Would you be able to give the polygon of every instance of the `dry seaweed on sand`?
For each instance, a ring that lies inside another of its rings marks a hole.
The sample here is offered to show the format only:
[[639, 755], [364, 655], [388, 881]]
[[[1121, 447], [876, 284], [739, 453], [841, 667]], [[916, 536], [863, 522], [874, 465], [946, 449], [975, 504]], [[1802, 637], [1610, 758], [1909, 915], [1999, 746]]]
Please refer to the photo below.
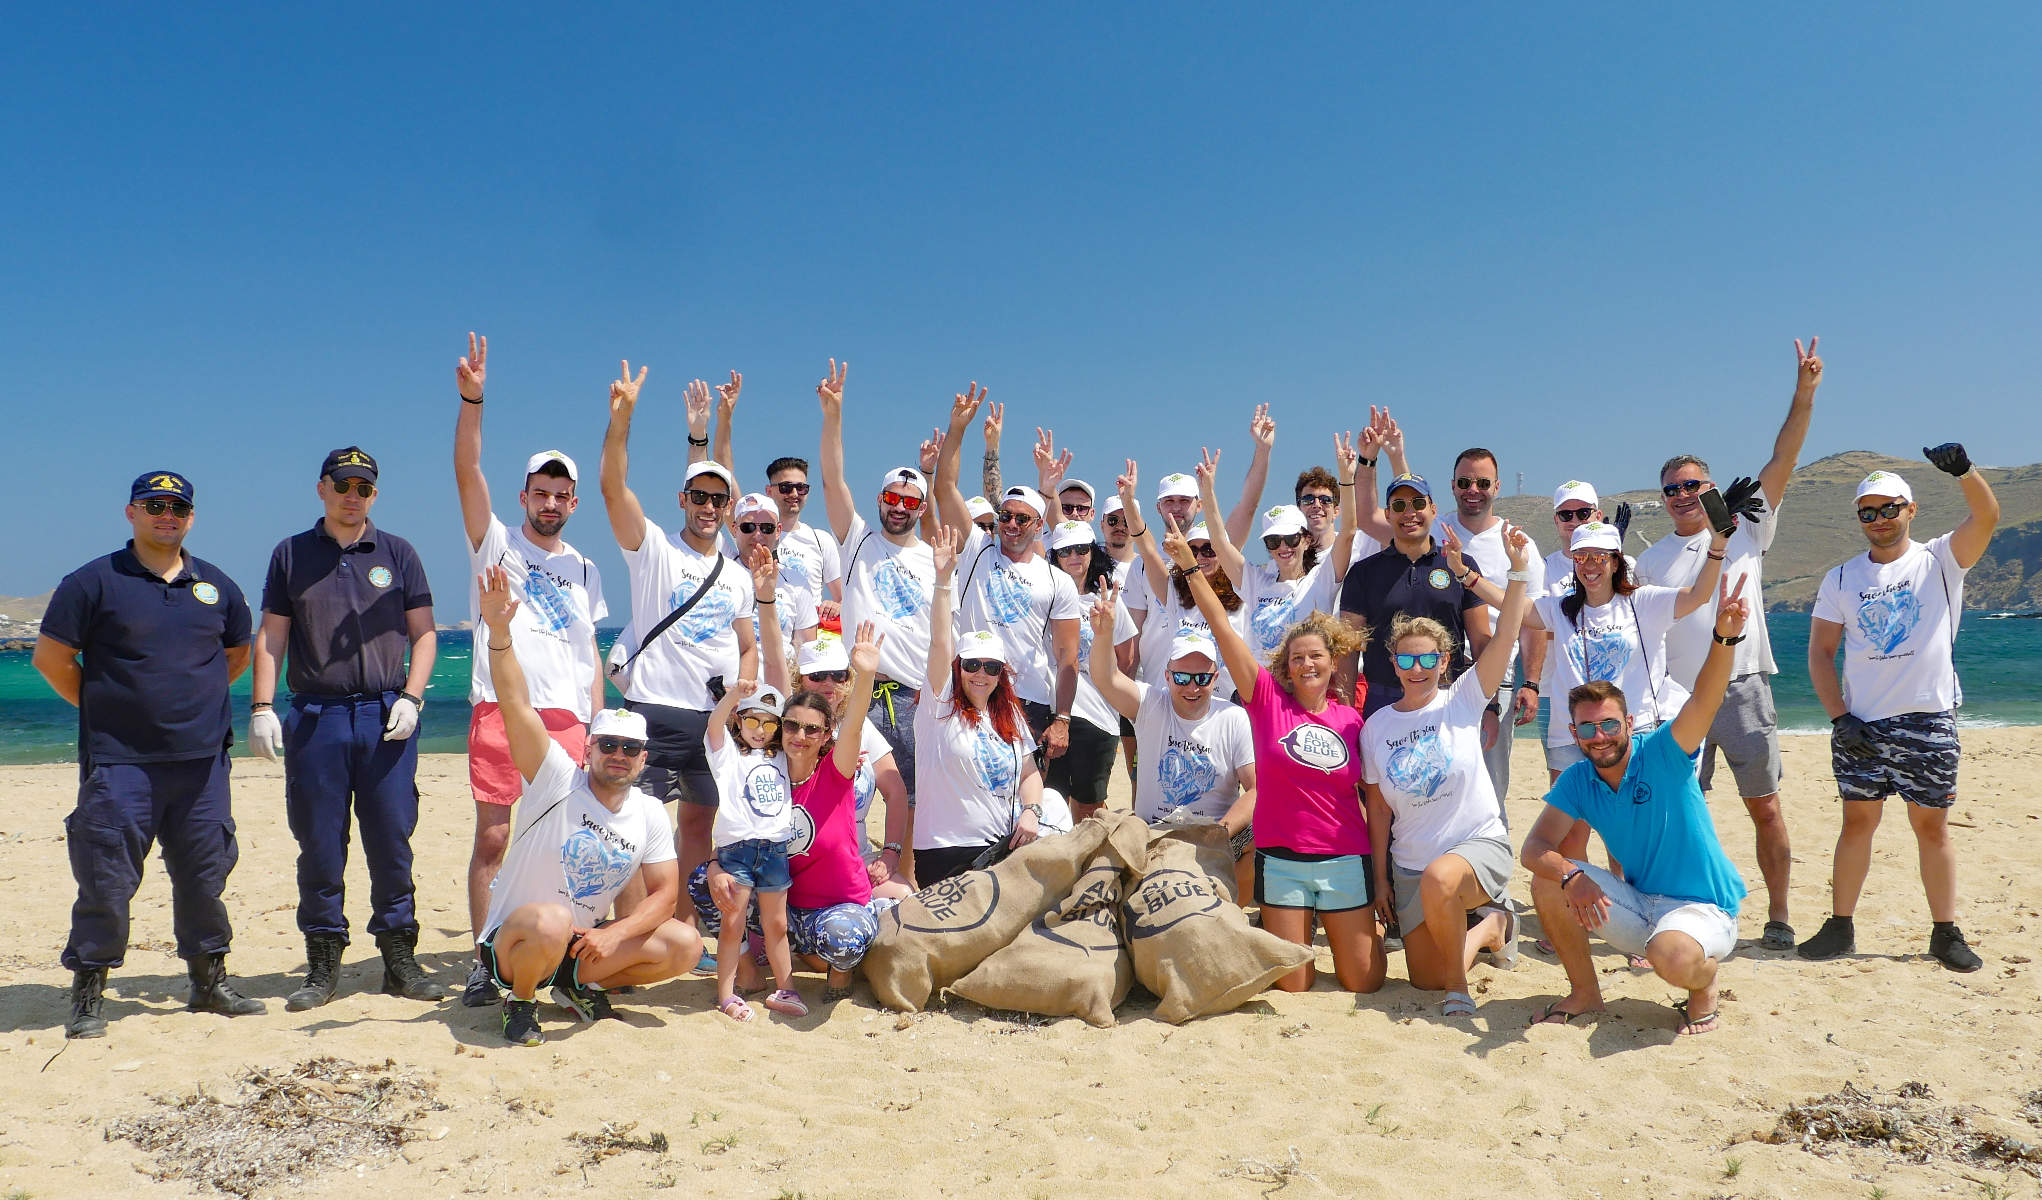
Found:
[[669, 1139], [663, 1132], [655, 1131], [642, 1138], [630, 1137], [638, 1122], [613, 1123], [605, 1122], [596, 1133], [572, 1132], [565, 1139], [581, 1148], [578, 1158], [555, 1169], [557, 1174], [564, 1174], [577, 1168], [584, 1170], [610, 1157], [629, 1151], [642, 1151], [664, 1156], [670, 1149]]
[[103, 1132], [106, 1140], [128, 1140], [156, 1158], [149, 1175], [158, 1180], [185, 1180], [232, 1195], [246, 1197], [311, 1178], [326, 1169], [375, 1164], [396, 1154], [407, 1143], [427, 1135], [415, 1122], [425, 1113], [446, 1107], [435, 1099], [437, 1083], [428, 1076], [401, 1067], [393, 1060], [367, 1067], [329, 1056], [307, 1060], [288, 1069], [250, 1068], [236, 1081], [239, 1096], [225, 1100], [201, 1088], [179, 1099], [157, 1098], [162, 1111], [112, 1120]]
[[1827, 1156], [1853, 1146], [1919, 1164], [1939, 1159], [2018, 1167], [2032, 1175], [2042, 1175], [2042, 1147], [1981, 1127], [1975, 1118], [1979, 1110], [1933, 1104], [1935, 1097], [1926, 1084], [1911, 1081], [1883, 1097], [1846, 1082], [1842, 1090], [1787, 1107], [1770, 1133], [1758, 1135], [1758, 1140], [1774, 1144], [1799, 1144], [1806, 1150]]

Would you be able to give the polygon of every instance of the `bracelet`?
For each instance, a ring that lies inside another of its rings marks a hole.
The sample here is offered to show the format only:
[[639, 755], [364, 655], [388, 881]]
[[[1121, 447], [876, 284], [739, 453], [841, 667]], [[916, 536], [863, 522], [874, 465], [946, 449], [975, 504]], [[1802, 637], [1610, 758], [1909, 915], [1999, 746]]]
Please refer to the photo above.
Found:
[[1043, 806], [1038, 803], [1027, 803], [1020, 806], [1022, 812], [1031, 813], [1040, 819], [1043, 815]]
[[478, 405], [483, 404], [483, 399], [479, 397], [471, 399], [462, 394], [461, 398], [464, 403]]
[[1528, 569], [1524, 570], [1511, 569], [1506, 574], [1506, 580], [1512, 582], [1529, 583], [1532, 575]]
[[1716, 644], [1726, 646], [1734, 646], [1744, 641], [1747, 635], [1741, 633], [1732, 637], [1726, 638], [1719, 634], [1714, 635], [1713, 639]]
[[1470, 587], [1479, 577], [1479, 572], [1475, 570], [1471, 569], [1464, 575], [1455, 577], [1455, 582], [1465, 588]]
[[950, 582], [947, 581], [938, 583], [933, 586], [933, 590], [938, 591], [947, 591], [951, 590], [952, 586]]
[[688, 445], [696, 447], [707, 447], [709, 444], [709, 439], [705, 438], [697, 438], [690, 434], [687, 439]]
[[1521, 690], [1529, 690], [1535, 692], [1541, 691], [1540, 684], [1536, 681], [1524, 681], [1517, 686]]
[[273, 710], [273, 706], [272, 702], [252, 702], [251, 707], [251, 711]]
[[1559, 885], [1562, 892], [1574, 877], [1584, 874], [1585, 868], [1576, 867], [1563, 875]]
[[901, 842], [887, 842], [881, 848], [882, 853], [892, 852], [897, 855], [901, 854], [904, 848]]
[[1145, 525], [1141, 530], [1130, 534], [1130, 536], [1137, 537], [1145, 536], [1148, 534], [1148, 530]]
[[410, 700], [414, 705], [422, 709], [423, 705], [423, 699], [406, 691], [399, 691], [400, 699]]
[[775, 603], [775, 598], [760, 598], [755, 595], [755, 605], [771, 605]]
[[1061, 722], [1068, 724], [1071, 718], [1069, 714], [1061, 713], [1053, 714], [1052, 723]]
[[488, 649], [494, 652], [509, 652], [513, 647], [509, 644], [499, 646], [490, 641], [486, 643]]
[[1726, 556], [1723, 552], [1709, 552], [1705, 555], [1709, 560], [1718, 561], [1724, 561]]
[[1357, 456], [1356, 461], [1358, 465], [1366, 468], [1373, 469], [1378, 461], [1377, 457], [1370, 457], [1366, 458]]

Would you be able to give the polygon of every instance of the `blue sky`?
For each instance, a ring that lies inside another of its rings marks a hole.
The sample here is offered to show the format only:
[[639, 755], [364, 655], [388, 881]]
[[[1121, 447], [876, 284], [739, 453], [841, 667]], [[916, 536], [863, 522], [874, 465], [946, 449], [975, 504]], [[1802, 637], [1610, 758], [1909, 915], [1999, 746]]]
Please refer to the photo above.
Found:
[[471, 327], [493, 338], [486, 465], [507, 508], [530, 450], [559, 445], [588, 466], [590, 495], [568, 534], [623, 586], [593, 475], [616, 360], [650, 363], [632, 480], [657, 516], [671, 515], [687, 379], [747, 373], [738, 449], [747, 486], [774, 453], [815, 454], [814, 383], [832, 354], [852, 361], [850, 457], [857, 479], [903, 457], [969, 378], [1008, 403], [1008, 463], [1023, 474], [1033, 425], [1052, 425], [1096, 483], [1132, 452], [1150, 480], [1218, 443], [1233, 494], [1254, 403], [1275, 406], [1278, 480], [1325, 457], [1330, 433], [1388, 402], [1403, 418], [1421, 471], [1444, 475], [1458, 446], [1480, 440], [1539, 491], [1570, 475], [1637, 487], [1676, 449], [1755, 470], [1792, 390], [1792, 337], [1820, 333], [1830, 372], [1804, 460], [1853, 447], [1900, 453], [1953, 437], [1993, 464], [2042, 460], [2033, 357], [2038, 306], [2042, 15], [2029, 4], [1950, 7], [1465, 8], [1102, 6], [532, 9], [427, 18], [411, 7], [184, 13], [131, 8], [80, 25], [54, 12], [12, 12], [0, 41], [6, 287], [0, 290], [0, 396], [32, 531], [0, 564], [0, 593], [32, 594], [121, 540], [126, 481], [147, 468], [184, 469], [201, 489], [193, 546], [256, 591], [270, 546], [316, 517], [311, 484], [326, 449], [359, 442], [385, 465], [378, 521], [420, 545], [449, 621], [464, 617], [462, 543], [450, 469], [454, 362]]

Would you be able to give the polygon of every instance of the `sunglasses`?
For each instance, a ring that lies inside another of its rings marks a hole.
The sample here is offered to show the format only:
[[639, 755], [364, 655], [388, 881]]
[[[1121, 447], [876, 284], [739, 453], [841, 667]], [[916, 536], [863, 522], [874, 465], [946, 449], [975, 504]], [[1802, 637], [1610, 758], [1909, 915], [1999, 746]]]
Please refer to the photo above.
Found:
[[1400, 670], [1410, 670], [1416, 668], [1429, 670], [1438, 667], [1442, 654], [1436, 651], [1413, 654], [1399, 653], [1394, 654], [1396, 668]]
[[1662, 485], [1662, 491], [1663, 495], [1670, 498], [1683, 493], [1692, 495], [1709, 486], [1708, 480], [1686, 480]]
[[1088, 543], [1060, 548], [1052, 552], [1058, 558], [1073, 557], [1084, 554], [1089, 554], [1092, 548]]
[[1570, 560], [1579, 565], [1605, 564], [1613, 560], [1611, 552], [1603, 550], [1584, 550], [1577, 552], [1571, 552], [1569, 556]]
[[921, 509], [924, 503], [924, 498], [909, 496], [889, 490], [880, 492], [879, 499], [882, 504], [897, 507], [909, 512], [915, 512]]
[[141, 502], [141, 506], [148, 515], [160, 516], [167, 512], [177, 519], [189, 518], [193, 510], [192, 504], [182, 500], [168, 500], [160, 498], [154, 498]]
[[1121, 513], [1115, 513], [1105, 517], [1103, 521], [1104, 525], [1109, 528], [1123, 528], [1127, 525], [1126, 518]]
[[1495, 486], [1496, 481], [1492, 479], [1465, 477], [1459, 477], [1454, 480], [1454, 485], [1457, 489], [1466, 490], [1489, 491]]
[[1262, 540], [1266, 550], [1273, 552], [1280, 546], [1292, 548], [1296, 548], [1302, 543], [1304, 535], [1296, 533], [1281, 535], [1265, 535]]
[[783, 732], [798, 735], [804, 737], [818, 737], [828, 733], [828, 728], [825, 724], [785, 720], [782, 723]]
[[1209, 686], [1215, 677], [1216, 672], [1192, 672], [1171, 670], [1170, 675], [1173, 683], [1180, 686]]
[[1201, 559], [1216, 558], [1217, 553], [1210, 543], [1199, 543], [1191, 546], [1194, 556]]
[[741, 726], [769, 729], [777, 729], [781, 724], [780, 719], [769, 714], [754, 712], [741, 715], [739, 719]]
[[740, 532], [746, 534], [761, 534], [770, 536], [778, 532], [778, 524], [771, 522], [740, 522], [737, 527]]
[[808, 482], [782, 482], [772, 485], [782, 496], [805, 495], [809, 493], [811, 486]]
[[1091, 504], [1081, 503], [1061, 503], [1060, 507], [1065, 516], [1075, 519], [1089, 516], [1095, 510]]
[[982, 520], [974, 521], [973, 523], [975, 527], [984, 532], [991, 532], [995, 527], [995, 519], [989, 517]]
[[621, 753], [633, 758], [645, 752], [646, 745], [644, 741], [607, 736], [594, 738], [592, 744], [600, 754], [614, 754]]
[[1584, 721], [1574, 724], [1572, 728], [1574, 735], [1578, 740], [1585, 741], [1593, 739], [1599, 734], [1603, 736], [1613, 736], [1623, 727], [1623, 720], [1615, 718], [1606, 718], [1599, 721]]
[[1337, 506], [1337, 499], [1334, 495], [1317, 493], [1301, 495], [1297, 497], [1297, 505], [1302, 508], [1333, 507]]
[[1390, 501], [1389, 506], [1390, 510], [1397, 513], [1402, 513], [1408, 511], [1425, 511], [1429, 506], [1429, 499], [1421, 497], [1403, 498]]
[[1004, 665], [1000, 660], [971, 658], [958, 660], [959, 669], [965, 674], [980, 674], [990, 676], [997, 676], [1002, 672]]
[[1594, 509], [1587, 507], [1580, 508], [1558, 509], [1554, 512], [1555, 518], [1563, 523], [1575, 523], [1589, 520], [1593, 516]]
[[804, 679], [819, 682], [842, 683], [848, 681], [851, 673], [847, 670], [840, 669], [808, 672], [804, 673]]
[[996, 514], [995, 519], [1001, 525], [1011, 524], [1024, 527], [1035, 520], [1034, 515], [1029, 513], [1018, 513], [1007, 510], [1003, 510]]
[[1903, 502], [1892, 502], [1878, 507], [1867, 506], [1857, 509], [1857, 517], [1861, 524], [1869, 524], [1879, 519], [1893, 519], [1898, 517], [1905, 507]]
[[330, 479], [329, 483], [336, 496], [344, 496], [352, 490], [360, 497], [366, 499], [372, 497], [377, 490], [375, 485], [365, 480], [358, 479], [350, 482], [338, 479]]
[[721, 509], [729, 503], [731, 496], [726, 492], [721, 493], [692, 488], [686, 490], [685, 495], [689, 503], [700, 506], [705, 505], [712, 508]]

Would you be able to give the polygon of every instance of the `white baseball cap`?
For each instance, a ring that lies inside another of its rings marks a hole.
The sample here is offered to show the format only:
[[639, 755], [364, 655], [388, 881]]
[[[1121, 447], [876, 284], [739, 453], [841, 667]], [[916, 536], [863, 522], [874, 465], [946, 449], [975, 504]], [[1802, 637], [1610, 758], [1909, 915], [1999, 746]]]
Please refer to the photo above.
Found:
[[762, 712], [777, 717], [781, 716], [784, 708], [785, 697], [776, 689], [762, 686], [750, 696], [740, 701], [737, 707], [737, 713]]
[[902, 466], [891, 469], [884, 475], [880, 487], [882, 492], [897, 485], [905, 483], [914, 485], [924, 499], [930, 495], [926, 477], [916, 468]]
[[1179, 498], [1197, 499], [1200, 494], [1196, 480], [1190, 475], [1182, 473], [1173, 473], [1162, 477], [1158, 487], [1158, 499]]
[[1172, 640], [1169, 650], [1168, 662], [1173, 663], [1182, 658], [1190, 656], [1203, 656], [1217, 666], [1220, 658], [1216, 645], [1210, 638], [1196, 631], [1181, 633]]
[[973, 496], [966, 501], [969, 518], [975, 522], [980, 518], [995, 515], [995, 511], [992, 505], [982, 496]]
[[733, 515], [738, 520], [755, 513], [769, 513], [777, 523], [779, 516], [777, 507], [771, 497], [763, 493], [755, 492], [745, 494], [738, 500]]
[[802, 646], [797, 656], [797, 669], [800, 674], [807, 675], [825, 671], [848, 670], [850, 665], [848, 655], [841, 638], [831, 635], [820, 635]]
[[1911, 503], [1914, 499], [1911, 488], [1903, 478], [1894, 473], [1881, 470], [1872, 472], [1858, 485], [1855, 498], [1861, 500], [1868, 496], [1880, 496]]
[[1094, 531], [1088, 523], [1076, 521], [1064, 521], [1057, 524], [1052, 531], [1050, 546], [1052, 553], [1073, 546], [1088, 546], [1095, 543]]
[[1047, 518], [1048, 506], [1044, 498], [1036, 489], [1021, 485], [1016, 485], [1006, 489], [1002, 496], [1002, 505], [1007, 501], [1018, 501], [1033, 509], [1039, 520]]
[[590, 738], [605, 736], [622, 738], [643, 742], [648, 739], [648, 728], [646, 718], [640, 713], [622, 709], [604, 709], [596, 713], [588, 734]]
[[712, 474], [724, 481], [729, 489], [734, 493], [737, 485], [731, 472], [719, 463], [712, 460], [704, 460], [689, 465], [684, 475], [683, 487], [704, 474]]
[[1588, 550], [1621, 551], [1621, 537], [1615, 526], [1605, 522], [1591, 521], [1579, 525], [1571, 537], [1570, 553]]
[[1103, 518], [1123, 511], [1123, 505], [1118, 495], [1116, 494], [1109, 497], [1100, 508], [1100, 517]]
[[1584, 502], [1592, 509], [1598, 509], [1600, 505], [1599, 498], [1593, 486], [1583, 481], [1571, 480], [1558, 487], [1553, 495], [1553, 508], [1557, 509], [1570, 502]]
[[563, 452], [556, 450], [543, 450], [534, 454], [527, 461], [526, 476], [536, 473], [545, 465], [556, 462], [562, 465], [571, 481], [578, 482], [578, 471], [575, 462]]
[[1003, 641], [998, 634], [986, 631], [972, 631], [959, 635], [954, 656], [959, 659], [988, 659], [1004, 663], [1009, 662]]
[[1307, 526], [1302, 510], [1294, 505], [1278, 505], [1262, 512], [1261, 536], [1266, 537], [1306, 532]]
[[1195, 523], [1185, 532], [1184, 536], [1187, 543], [1212, 540], [1207, 523], [1201, 519]]
[[1074, 489], [1080, 490], [1086, 494], [1088, 501], [1097, 503], [1097, 494], [1092, 485], [1080, 479], [1067, 478], [1060, 485], [1058, 491], [1059, 497], [1062, 491]]

